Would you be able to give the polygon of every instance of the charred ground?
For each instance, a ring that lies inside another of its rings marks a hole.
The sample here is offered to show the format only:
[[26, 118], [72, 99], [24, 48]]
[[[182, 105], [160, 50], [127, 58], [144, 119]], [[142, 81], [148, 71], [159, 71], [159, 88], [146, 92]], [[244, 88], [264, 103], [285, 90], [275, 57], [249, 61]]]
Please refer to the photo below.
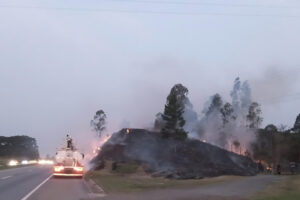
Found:
[[111, 138], [104, 144], [101, 151], [92, 162], [97, 169], [102, 168], [107, 160], [113, 161], [117, 167], [118, 163], [135, 163], [141, 165], [145, 171], [153, 176], [160, 176], [168, 178], [184, 179], [195, 178], [211, 177], [223, 175], [233, 175], [248, 176], [255, 175], [258, 173], [256, 164], [249, 158], [232, 153], [218, 147], [193, 139], [187, 139], [183, 141], [162, 139], [158, 132], [153, 132], [141, 129], [132, 129], [128, 131], [125, 129], [113, 134]]

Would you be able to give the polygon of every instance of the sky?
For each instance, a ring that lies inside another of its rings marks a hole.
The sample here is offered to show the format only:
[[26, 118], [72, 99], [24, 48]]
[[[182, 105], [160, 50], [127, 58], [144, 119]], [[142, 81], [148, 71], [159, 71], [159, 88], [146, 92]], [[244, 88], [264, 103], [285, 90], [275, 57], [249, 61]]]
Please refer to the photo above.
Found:
[[300, 2], [295, 0], [212, 0], [208, 1], [196, 0], [72, 0], [0, 0], [0, 135], [28, 135], [37, 139], [41, 154], [53, 153], [67, 133], [71, 134], [80, 147], [84, 148], [93, 134], [90, 125], [90, 121], [97, 110], [102, 109], [107, 113], [108, 132], [114, 132], [125, 126], [140, 128], [150, 127], [154, 120], [155, 114], [162, 111], [171, 87], [177, 83], [181, 83], [189, 89], [189, 97], [197, 112], [201, 113], [204, 104], [214, 93], [220, 93], [226, 101], [230, 101], [229, 95], [236, 77], [249, 81], [253, 94], [253, 99], [261, 104], [264, 118], [263, 126], [272, 123], [276, 125], [284, 124], [292, 127], [296, 117], [300, 112], [300, 64]]

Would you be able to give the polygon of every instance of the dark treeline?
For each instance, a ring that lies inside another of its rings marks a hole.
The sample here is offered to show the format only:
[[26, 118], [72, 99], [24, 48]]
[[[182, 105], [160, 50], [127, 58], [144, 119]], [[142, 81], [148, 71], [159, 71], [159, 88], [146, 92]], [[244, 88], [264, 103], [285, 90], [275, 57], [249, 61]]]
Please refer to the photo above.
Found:
[[0, 157], [4, 158], [25, 159], [35, 159], [39, 158], [39, 153], [37, 144], [35, 139], [27, 136], [16, 136], [8, 137], [0, 136]]
[[268, 125], [263, 129], [259, 129], [256, 134], [256, 140], [252, 144], [253, 158], [258, 161], [263, 161], [270, 166], [273, 164], [293, 162], [300, 162], [300, 113], [295, 122], [293, 127], [289, 129], [282, 127], [278, 128], [272, 124]]

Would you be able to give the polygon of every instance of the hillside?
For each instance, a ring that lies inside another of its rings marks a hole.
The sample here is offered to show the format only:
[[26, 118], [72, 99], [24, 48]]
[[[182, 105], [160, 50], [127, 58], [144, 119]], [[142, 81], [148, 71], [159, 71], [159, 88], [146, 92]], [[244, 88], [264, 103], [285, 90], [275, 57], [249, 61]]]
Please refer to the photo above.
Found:
[[193, 139], [188, 139], [185, 141], [181, 141], [161, 139], [157, 133], [141, 129], [133, 129], [129, 132], [125, 129], [113, 134], [111, 138], [104, 144], [101, 151], [92, 162], [95, 168], [99, 168], [104, 165], [105, 160], [110, 160], [116, 163], [137, 163], [143, 166], [146, 172], [154, 176], [162, 176], [168, 178], [184, 179], [193, 178], [213, 177], [223, 175], [234, 175], [249, 176], [257, 174], [257, 168], [255, 163], [250, 158], [244, 157], [209, 144]]

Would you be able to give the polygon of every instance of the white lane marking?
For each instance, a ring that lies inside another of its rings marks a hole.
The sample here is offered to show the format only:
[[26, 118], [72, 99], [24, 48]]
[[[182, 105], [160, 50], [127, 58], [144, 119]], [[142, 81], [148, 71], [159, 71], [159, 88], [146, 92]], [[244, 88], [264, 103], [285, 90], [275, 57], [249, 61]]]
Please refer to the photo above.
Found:
[[1, 180], [4, 180], [9, 178], [13, 176], [5, 176], [7, 177], [2, 177]]
[[52, 177], [52, 174], [41, 183], [30, 192], [24, 197], [20, 200], [26, 200], [35, 192], [44, 184]]

